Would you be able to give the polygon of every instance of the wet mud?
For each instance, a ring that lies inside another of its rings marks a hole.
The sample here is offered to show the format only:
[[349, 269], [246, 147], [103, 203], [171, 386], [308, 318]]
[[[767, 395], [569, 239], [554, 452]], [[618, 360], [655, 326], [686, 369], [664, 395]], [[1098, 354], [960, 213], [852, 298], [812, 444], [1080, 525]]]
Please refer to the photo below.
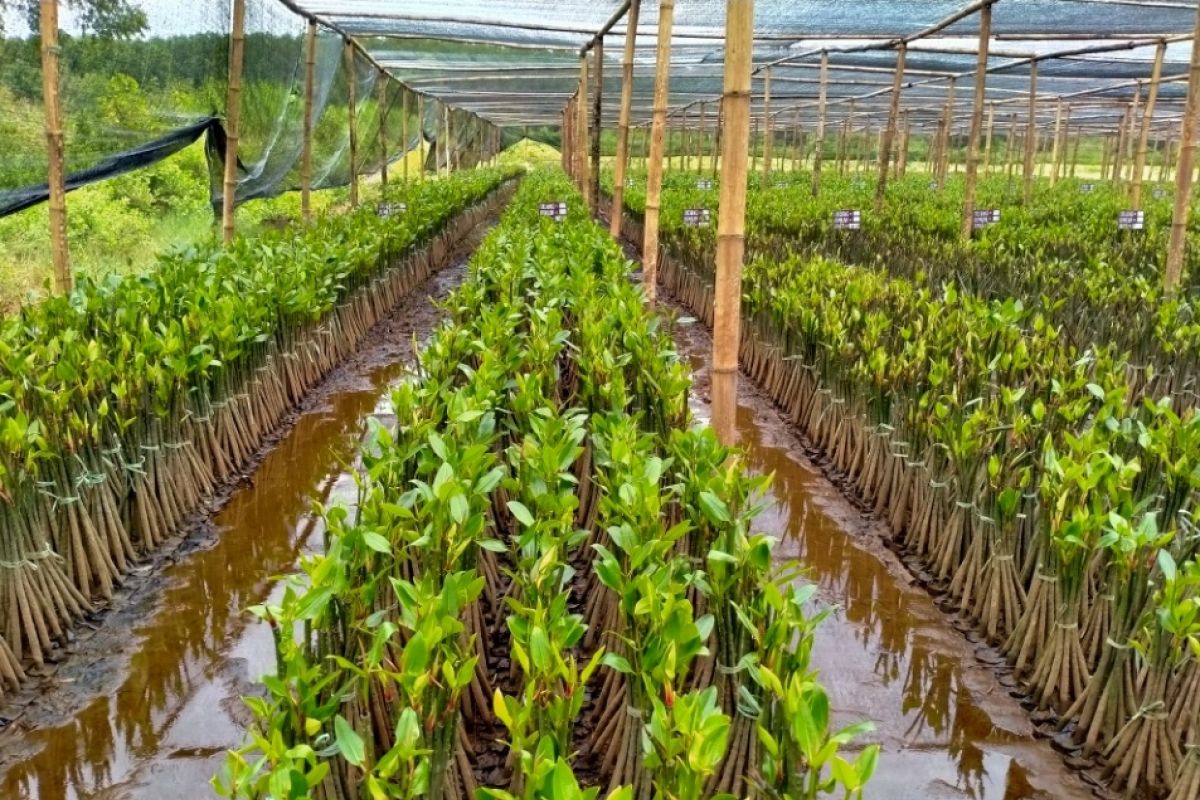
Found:
[[323, 549], [323, 530], [311, 510], [313, 501], [354, 503], [356, 494], [350, 471], [369, 418], [390, 414], [389, 390], [414, 362], [417, 349], [443, 317], [435, 305], [466, 277], [466, 260], [496, 220], [493, 215], [457, 244], [447, 264], [373, 329], [354, 357], [334, 371], [261, 451], [255, 465], [234, 488], [211, 504], [208, 516], [140, 568], [103, 615], [80, 628], [59, 662], [0, 710], [9, 723], [0, 734], [0, 798], [7, 800], [193, 800], [215, 796], [209, 782], [222, 767], [225, 751], [242, 745], [250, 716], [241, 698], [259, 691], [257, 678], [274, 670], [274, 647], [269, 628], [246, 611], [282, 592], [281, 577], [293, 573], [301, 555]]

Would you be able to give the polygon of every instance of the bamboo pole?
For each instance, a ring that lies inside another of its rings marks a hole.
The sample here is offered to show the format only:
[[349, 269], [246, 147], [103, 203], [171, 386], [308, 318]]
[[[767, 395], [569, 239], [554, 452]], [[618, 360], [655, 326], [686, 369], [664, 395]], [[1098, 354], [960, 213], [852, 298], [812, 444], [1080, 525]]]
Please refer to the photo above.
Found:
[[1102, 138], [1102, 147], [1100, 176], [1101, 180], [1107, 180], [1109, 172], [1111, 144], [1111, 136], [1105, 134]]
[[903, 112], [904, 124], [897, 160], [896, 169], [896, 175], [897, 179], [902, 179], [906, 175], [911, 134], [911, 120], [907, 112]]
[[711, 160], [711, 169], [712, 177], [715, 181], [719, 175], [719, 164], [720, 160], [719, 155], [722, 140], [723, 118], [723, 103], [718, 100], [714, 128], [714, 132], [712, 141]]
[[991, 156], [993, 145], [993, 135], [995, 119], [995, 103], [989, 103], [985, 137], [985, 142], [983, 150], [981, 171], [985, 176], [989, 174], [991, 166]]
[[1072, 153], [1070, 163], [1069, 177], [1075, 178], [1079, 159], [1080, 148], [1082, 137], [1082, 130], [1078, 127], [1072, 139]]
[[1059, 165], [1060, 157], [1063, 145], [1063, 120], [1064, 106], [1061, 99], [1056, 102], [1056, 115], [1051, 157], [1052, 161], [1051, 166], [1050, 182], [1052, 186], [1056, 184], [1059, 177]]
[[773, 120], [771, 114], [771, 71], [768, 67], [763, 73], [764, 85], [764, 108], [763, 185], [767, 185], [772, 169], [774, 137]]
[[1164, 280], [1165, 290], [1169, 296], [1174, 294], [1180, 282], [1186, 253], [1186, 240], [1192, 188], [1198, 111], [1200, 113], [1200, 5], [1197, 10], [1189, 73], [1187, 99], [1182, 126], [1178, 156], [1173, 214]]
[[382, 189], [386, 193], [389, 179], [388, 170], [387, 123], [387, 90], [388, 78], [386, 74], [381, 72], [379, 88], [379, 112], [378, 135], [380, 148], [381, 162], [380, 176]]
[[1019, 119], [1018, 114], [1014, 113], [1010, 115], [1010, 122], [1009, 129], [1005, 146], [1005, 167], [1007, 178], [1012, 179], [1014, 172], [1014, 167], [1015, 145], [1018, 137], [1019, 125]]
[[746, 141], [751, 103], [751, 78], [753, 35], [753, 0], [727, 0], [723, 105], [726, 111], [724, 147], [722, 153], [721, 195], [719, 208], [714, 296], [713, 354], [712, 367], [713, 426], [719, 441], [730, 446], [736, 438], [737, 378], [740, 338], [741, 280], [745, 244], [746, 172]]
[[591, 209], [592, 203], [590, 195], [589, 165], [587, 156], [588, 126], [588, 101], [589, 75], [588, 52], [583, 52], [580, 57], [579, 87], [577, 100], [575, 140], [573, 144], [575, 148], [577, 176], [578, 185], [585, 205]]
[[1023, 178], [1023, 199], [1026, 206], [1031, 202], [1033, 190], [1033, 173], [1037, 131], [1036, 126], [1037, 78], [1037, 62], [1033, 61], [1030, 66], [1030, 83], [1027, 124], [1025, 146], [1025, 154]]
[[1113, 166], [1113, 178], [1115, 185], [1119, 186], [1123, 180], [1124, 174], [1124, 155], [1127, 147], [1126, 140], [1126, 133], [1128, 126], [1129, 107], [1123, 111], [1118, 127]]
[[648, 304], [653, 308], [657, 295], [657, 269], [659, 254], [659, 223], [667, 108], [669, 98], [670, 52], [675, 0], [660, 0], [659, 10], [652, 125], [647, 171], [646, 201], [644, 219], [643, 265], [644, 290]]
[[1136, 155], [1135, 129], [1138, 119], [1142, 83], [1139, 79], [1136, 83], [1133, 99], [1130, 105], [1127, 121], [1127, 128], [1125, 145], [1128, 151], [1126, 155], [1129, 161], [1130, 168], [1129, 177], [1130, 185], [1133, 180], [1133, 167]]
[[594, 60], [594, 96], [592, 114], [591, 147], [591, 165], [589, 195], [591, 211], [595, 214], [599, 213], [600, 199], [600, 171], [603, 100], [603, 54], [604, 50], [603, 37], [597, 37], [593, 48]]
[[[236, 192], [242, 69], [244, 49], [245, 0], [233, 0], [226, 120], [226, 147], [224, 168], [222, 216], [223, 240], [226, 245], [231, 244], [234, 236], [234, 211]], [[43, 2], [43, 11], [50, 4]]]
[[69, 294], [73, 287], [66, 226], [67, 213], [65, 194], [64, 141], [60, 94], [58, 0], [40, 0], [39, 13], [39, 28], [41, 40], [41, 61], [48, 162], [49, 215], [55, 290], [60, 294]]
[[358, 168], [356, 108], [357, 70], [355, 63], [355, 50], [349, 39], [345, 39], [344, 54], [346, 69], [348, 98], [349, 158], [349, 200], [351, 208], [356, 208], [358, 204]]
[[418, 164], [418, 182], [423, 184], [425, 177], [425, 162], [424, 125], [424, 95], [417, 94], [417, 134]]
[[804, 134], [800, 120], [800, 108], [794, 108], [792, 126], [792, 173], [798, 172], [802, 168], [804, 144]]
[[839, 166], [839, 174], [846, 175], [849, 171], [849, 161], [854, 120], [856, 105], [854, 99], [850, 99], [848, 115], [844, 123], [844, 133], [841, 151], [841, 158]]
[[945, 111], [942, 147], [940, 153], [937, 178], [939, 189], [943, 188], [948, 174], [950, 159], [951, 135], [954, 117], [955, 101], [956, 78], [951, 77], [949, 81]]
[[902, 41], [897, 48], [896, 63], [893, 76], [892, 92], [887, 123], [882, 132], [878, 156], [879, 171], [874, 201], [874, 209], [877, 214], [882, 210], [887, 185], [890, 155], [898, 121], [907, 50], [907, 44]]
[[402, 169], [403, 171], [403, 179], [407, 183], [409, 179], [409, 115], [410, 111], [409, 100], [409, 93], [407, 88], [402, 88], [402, 113], [401, 130], [404, 152]]
[[615, 240], [620, 238], [623, 213], [624, 192], [628, 168], [629, 154], [629, 126], [632, 102], [634, 62], [636, 51], [636, 41], [638, 21], [640, 12], [640, 0], [632, 0], [628, 10], [622, 67], [622, 84], [616, 146], [616, 160], [614, 166], [613, 201], [610, 211], [610, 234]]
[[1166, 41], [1160, 40], [1157, 46], [1148, 96], [1142, 117], [1131, 189], [1131, 203], [1133, 209], [1141, 209], [1143, 179], [1147, 156], [1147, 147], [1157, 99], [1166, 47]]
[[970, 240], [973, 233], [973, 222], [975, 203], [976, 182], [979, 164], [979, 149], [983, 117], [989, 47], [991, 34], [992, 4], [981, 8], [979, 20], [979, 40], [976, 71], [974, 78], [974, 97], [965, 168], [964, 208], [963, 213], [962, 240]]
[[756, 147], [756, 143], [759, 138], [759, 124], [756, 117], [751, 120], [751, 130], [749, 144], [751, 151], [751, 165], [750, 172], [757, 175], [759, 156], [758, 151]]
[[304, 110], [302, 147], [301, 184], [302, 217], [305, 222], [311, 222], [312, 151], [315, 72], [317, 23], [311, 19], [307, 27], [306, 38]]
[[707, 103], [702, 101], [700, 105], [699, 126], [699, 136], [697, 144], [697, 171], [702, 174], [706, 167], [705, 162], [707, 131]]
[[443, 155], [445, 171], [447, 176], [453, 171], [452, 164], [452, 133], [450, 108], [448, 103], [443, 102], [444, 140]]
[[817, 124], [812, 179], [812, 193], [815, 198], [820, 195], [821, 171], [825, 141], [827, 110], [827, 94], [829, 55], [827, 51], [822, 51], [820, 66], [820, 78], [818, 98], [818, 120]]

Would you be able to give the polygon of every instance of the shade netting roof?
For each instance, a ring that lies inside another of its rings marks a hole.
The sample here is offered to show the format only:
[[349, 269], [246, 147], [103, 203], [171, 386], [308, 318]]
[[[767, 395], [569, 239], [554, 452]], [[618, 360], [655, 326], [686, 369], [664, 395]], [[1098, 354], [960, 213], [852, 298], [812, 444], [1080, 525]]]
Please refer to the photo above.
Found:
[[[618, 0], [510, 0], [469, 0], [437, 6], [422, 0], [298, 0], [299, 9], [356, 38], [379, 65], [411, 87], [500, 125], [556, 125], [566, 100], [576, 91], [580, 52], [623, 6]], [[806, 124], [815, 114], [821, 51], [830, 52], [828, 119], [837, 121], [852, 113], [863, 121], [886, 112], [890, 99], [896, 40], [910, 37], [903, 105], [919, 127], [925, 109], [942, 109], [954, 77], [956, 115], [969, 113], [978, 45], [979, 14], [968, 14], [926, 37], [920, 36], [972, 5], [958, 0], [756, 0], [755, 11], [756, 115], [764, 115], [762, 72], [772, 64], [772, 115]], [[1157, 40], [1168, 38], [1156, 125], [1171, 127], [1181, 114], [1196, 11], [1194, 0], [999, 0], [993, 6], [986, 100], [1002, 115], [1027, 103], [1031, 58], [1038, 57], [1040, 113], [1053, 117], [1056, 97], [1069, 99], [1078, 124], [1112, 129], [1137, 91], [1137, 80], [1149, 84]], [[672, 41], [671, 102], [674, 117], [698, 121], [701, 103], [721, 95], [725, 0], [676, 0]], [[635, 124], [648, 121], [652, 106], [658, 2], [643, 0], [636, 42], [633, 114]], [[627, 22], [620, 18], [603, 39], [605, 124], [615, 123]], [[1079, 49], [1122, 48], [1080, 55]]]

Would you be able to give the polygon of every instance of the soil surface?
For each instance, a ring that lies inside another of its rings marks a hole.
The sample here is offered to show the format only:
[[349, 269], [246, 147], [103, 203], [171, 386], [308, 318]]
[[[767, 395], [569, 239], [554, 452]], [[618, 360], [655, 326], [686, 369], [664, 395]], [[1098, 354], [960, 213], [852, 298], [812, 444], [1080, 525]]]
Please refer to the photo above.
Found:
[[466, 278], [466, 261], [499, 215], [486, 220], [457, 244], [444, 267], [374, 327], [353, 357], [331, 373], [260, 450], [242, 476], [208, 504], [183, 535], [166, 544], [130, 575], [107, 609], [82, 625], [48, 668], [0, 709], [8, 724], [0, 733], [0, 799], [192, 800], [215, 796], [208, 782], [222, 767], [225, 750], [242, 745], [250, 715], [240, 698], [259, 691], [257, 677], [274, 670], [274, 648], [269, 629], [246, 611], [251, 606], [269, 601], [282, 591], [281, 577], [295, 572], [299, 558], [324, 547], [320, 522], [311, 512], [312, 501], [355, 503], [355, 487], [349, 472], [370, 417], [387, 421], [390, 390], [415, 362], [416, 353], [443, 316], [436, 304]]

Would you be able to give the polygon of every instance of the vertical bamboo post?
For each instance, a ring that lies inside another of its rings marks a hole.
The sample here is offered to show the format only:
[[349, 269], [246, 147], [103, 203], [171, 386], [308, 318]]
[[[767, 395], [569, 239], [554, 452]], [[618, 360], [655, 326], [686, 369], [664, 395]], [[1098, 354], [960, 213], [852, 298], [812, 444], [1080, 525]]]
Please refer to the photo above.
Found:
[[1007, 177], [1011, 179], [1014, 172], [1014, 163], [1015, 147], [1018, 136], [1019, 126], [1019, 119], [1018, 114], [1014, 113], [1010, 115], [1010, 123], [1007, 138], [1005, 145], [1005, 166]]
[[1163, 145], [1161, 149], [1161, 158], [1159, 167], [1158, 182], [1164, 182], [1167, 178], [1171, 160], [1173, 144], [1169, 138]]
[[[759, 125], [757, 117], [752, 117], [751, 124], [751, 131], [749, 141], [749, 146], [751, 149], [751, 165], [750, 172], [757, 175], [758, 169], [759, 154], [756, 146], [756, 142], [759, 137]], [[753, 109], [751, 108], [750, 114], [753, 115]]]
[[416, 103], [417, 107], [416, 112], [417, 139], [418, 163], [418, 183], [424, 182], [425, 176], [425, 165], [424, 122], [424, 96], [418, 93]]
[[380, 174], [382, 190], [386, 193], [388, 186], [388, 157], [387, 134], [387, 86], [389, 78], [386, 73], [381, 71], [379, 77], [379, 88], [378, 133], [381, 162]]
[[669, 96], [670, 54], [675, 0], [660, 0], [659, 10], [654, 93], [650, 150], [647, 167], [647, 181], [644, 220], [643, 269], [644, 290], [648, 304], [653, 308], [657, 295], [657, 269], [659, 254], [659, 222], [667, 109]]
[[301, 193], [302, 217], [305, 222], [310, 222], [312, 218], [311, 205], [312, 159], [312, 141], [314, 125], [314, 95], [317, 23], [311, 19], [306, 29], [304, 110], [301, 167]]
[[1072, 151], [1069, 174], [1070, 178], [1075, 178], [1079, 159], [1079, 155], [1082, 136], [1082, 131], [1078, 126], [1072, 140]]
[[719, 155], [722, 139], [723, 121], [724, 117], [723, 108], [723, 102], [718, 101], [714, 126], [714, 132], [712, 141], [711, 160], [711, 169], [712, 177], [715, 181], [719, 175], [719, 164], [720, 160]]
[[1129, 107], [1126, 107], [1122, 113], [1118, 126], [1116, 145], [1114, 156], [1113, 169], [1113, 179], [1115, 184], [1119, 186], [1123, 180], [1124, 174], [1124, 156], [1126, 149], [1126, 133], [1128, 126]]
[[793, 173], [798, 172], [802, 167], [805, 135], [801, 125], [800, 110], [798, 106], [794, 109], [792, 126], [793, 134], [792, 167]]
[[[66, 219], [64, 143], [60, 95], [58, 28], [58, 0], [40, 0], [39, 15], [43, 95], [48, 162], [49, 215], [55, 290], [60, 294], [70, 293], [73, 285], [67, 238]], [[233, 205], [226, 200], [227, 206]]]
[[812, 176], [812, 194], [815, 198], [820, 195], [821, 172], [825, 142], [827, 114], [827, 92], [829, 57], [827, 51], [822, 51], [818, 95], [818, 117], [814, 147], [814, 158]]
[[705, 170], [706, 165], [704, 160], [706, 152], [707, 126], [707, 103], [703, 101], [700, 104], [699, 127], [699, 135], [697, 143], [697, 171], [701, 173]]
[[452, 171], [452, 133], [450, 108], [448, 103], [443, 103], [443, 130], [444, 138], [443, 157], [446, 174], [449, 175]]
[[600, 200], [600, 181], [601, 137], [603, 122], [603, 80], [604, 52], [603, 37], [597, 37], [593, 50], [594, 56], [594, 95], [592, 113], [592, 126], [590, 147], [591, 157], [589, 196], [591, 211], [595, 214], [599, 212]]
[[949, 81], [944, 120], [942, 147], [939, 156], [939, 161], [937, 173], [938, 189], [943, 188], [947, 177], [950, 160], [950, 155], [952, 128], [954, 122], [956, 78], [952, 77]]
[[1164, 281], [1165, 290], [1168, 295], [1173, 295], [1180, 282], [1186, 249], [1187, 227], [1190, 207], [1196, 139], [1197, 120], [1200, 110], [1200, 6], [1198, 6], [1191, 54], [1187, 98], [1182, 126], [1177, 166], [1173, 214]]
[[886, 189], [891, 151], [898, 121], [906, 58], [907, 44], [902, 41], [898, 44], [887, 125], [882, 131], [878, 157], [879, 171], [874, 201], [874, 208], [877, 215], [882, 209]]
[[984, 146], [982, 156], [982, 162], [981, 171], [985, 176], [989, 174], [992, 160], [991, 156], [993, 145], [993, 135], [995, 119], [995, 103], [989, 103]]
[[724, 80], [725, 134], [722, 155], [721, 195], [719, 207], [714, 295], [713, 355], [712, 366], [713, 426], [719, 441], [732, 445], [736, 437], [737, 377], [740, 339], [741, 279], [745, 244], [744, 233], [746, 198], [746, 138], [749, 132], [748, 117], [751, 107], [751, 78], [753, 31], [753, 0], [727, 0]]
[[1036, 126], [1037, 78], [1037, 61], [1032, 61], [1030, 71], [1030, 83], [1027, 124], [1025, 144], [1025, 154], [1023, 180], [1023, 196], [1025, 205], [1032, 201], [1033, 185], [1033, 173], [1037, 131]]
[[907, 111], [903, 113], [904, 125], [901, 137], [895, 173], [898, 180], [906, 176], [911, 130], [911, 120]]
[[[239, 136], [241, 84], [245, 37], [244, 31], [245, 9], [245, 0], [233, 0], [226, 120], [226, 147], [224, 169], [222, 217], [223, 240], [226, 245], [232, 243], [234, 232], [234, 208], [236, 199], [237, 157]], [[46, 10], [50, 3], [42, 2], [42, 12]], [[57, 23], [57, 7], [55, 2], [54, 16]]]
[[588, 56], [585, 51], [580, 57], [579, 89], [577, 99], [574, 142], [578, 185], [585, 205], [591, 208], [589, 169], [587, 153], [588, 145], [588, 107], [589, 69]]
[[610, 212], [610, 234], [615, 240], [620, 237], [623, 212], [623, 199], [629, 160], [629, 125], [632, 103], [634, 60], [636, 52], [636, 41], [638, 22], [640, 11], [640, 0], [632, 0], [626, 16], [626, 33], [624, 45], [622, 67], [622, 84], [616, 146], [616, 160], [614, 166], [613, 200]]
[[1051, 168], [1050, 181], [1052, 186], [1056, 184], [1059, 176], [1059, 164], [1061, 153], [1063, 146], [1063, 121], [1064, 106], [1063, 102], [1060, 98], [1056, 103], [1056, 112], [1054, 134], [1051, 156]]
[[1140, 209], [1144, 171], [1146, 163], [1148, 141], [1157, 99], [1166, 45], [1165, 40], [1160, 40], [1157, 46], [1148, 96], [1142, 117], [1131, 189], [1131, 201], [1133, 209]]
[[1109, 173], [1109, 169], [1111, 157], [1111, 136], [1105, 134], [1102, 138], [1102, 154], [1100, 176], [1101, 180], [1107, 180]]
[[402, 175], [405, 182], [409, 179], [409, 120], [410, 109], [409, 104], [409, 93], [407, 88], [402, 87], [402, 108], [401, 133], [403, 144], [403, 156]]
[[763, 185], [767, 185], [772, 169], [774, 137], [773, 120], [771, 114], [771, 69], [767, 67], [764, 71], [764, 120], [763, 125], [764, 129], [763, 176]]
[[853, 131], [854, 119], [856, 108], [855, 100], [852, 98], [849, 103], [849, 108], [847, 117], [844, 123], [844, 135], [842, 145], [841, 161], [839, 168], [839, 174], [846, 175], [849, 171], [849, 160]]
[[1140, 80], [1136, 82], [1134, 95], [1130, 105], [1127, 120], [1127, 127], [1125, 144], [1130, 167], [1129, 180], [1132, 185], [1133, 178], [1133, 167], [1136, 155], [1135, 125], [1137, 125], [1142, 85]]
[[974, 77], [974, 92], [972, 114], [967, 149], [965, 172], [964, 204], [962, 226], [962, 240], [968, 240], [972, 238], [977, 174], [979, 166], [979, 150], [982, 126], [993, 6], [989, 4], [980, 9], [979, 26], [979, 39], [976, 70]]
[[354, 50], [350, 40], [346, 39], [344, 45], [344, 55], [346, 67], [348, 114], [349, 152], [349, 199], [351, 208], [356, 208], [358, 204], [358, 192], [357, 113], [356, 105], [357, 75]]

